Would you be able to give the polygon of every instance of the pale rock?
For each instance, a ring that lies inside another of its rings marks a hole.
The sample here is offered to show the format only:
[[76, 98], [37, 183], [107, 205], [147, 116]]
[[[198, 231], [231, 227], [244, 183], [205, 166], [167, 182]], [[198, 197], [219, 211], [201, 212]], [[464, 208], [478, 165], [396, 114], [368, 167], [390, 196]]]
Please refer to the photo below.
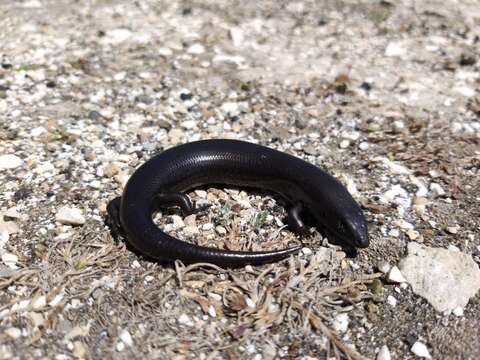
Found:
[[30, 302], [30, 306], [31, 306], [33, 310], [39, 310], [43, 308], [47, 305], [46, 297], [43, 295], [35, 298]]
[[381, 261], [377, 266], [379, 271], [387, 275], [391, 268], [391, 266], [388, 262], [384, 261]]
[[186, 226], [183, 220], [180, 216], [176, 215], [172, 215], [173, 224], [175, 229], [181, 229]]
[[416, 341], [411, 348], [411, 351], [416, 355], [419, 357], [425, 358], [427, 359], [431, 359], [431, 356], [426, 345], [419, 341]]
[[22, 334], [21, 330], [19, 328], [13, 327], [11, 327], [4, 330], [4, 333], [12, 339], [14, 340], [19, 338]]
[[197, 127], [197, 122], [194, 120], [187, 120], [181, 123], [181, 124], [184, 128], [189, 130], [193, 129]]
[[54, 165], [52, 163], [48, 162], [43, 162], [45, 163], [39, 164], [32, 170], [32, 171], [37, 174], [42, 174], [50, 172], [53, 172], [55, 169]]
[[459, 227], [457, 226], [450, 226], [452, 227], [447, 227], [446, 229], [448, 233], [453, 234], [457, 234], [459, 229]]
[[389, 282], [396, 283], [402, 283], [407, 282], [403, 275], [397, 266], [393, 266], [390, 270], [388, 274], [387, 279]]
[[112, 162], [104, 166], [103, 171], [103, 175], [106, 177], [111, 178], [118, 174], [120, 170], [119, 166], [116, 163]]
[[398, 41], [390, 42], [387, 46], [385, 50], [385, 56], [390, 57], [401, 57], [401, 56], [406, 54], [406, 49], [403, 43]]
[[195, 226], [185, 226], [183, 229], [184, 234], [188, 236], [192, 236], [198, 234], [199, 234], [199, 229]]
[[184, 314], [181, 314], [177, 320], [177, 322], [181, 325], [190, 326], [188, 327], [193, 327], [194, 325], [193, 321], [190, 318], [187, 314], [183, 313]]
[[431, 191], [434, 197], [440, 197], [445, 195], [445, 191], [444, 190], [439, 184], [435, 183], [431, 183], [430, 188]]
[[184, 218], [184, 223], [186, 226], [193, 227], [197, 228], [196, 219], [196, 214], [192, 214], [187, 216]]
[[133, 33], [130, 30], [122, 28], [117, 28], [119, 29], [114, 29], [107, 31], [106, 35], [102, 40], [102, 42], [110, 44], [115, 45], [119, 44], [128, 40], [132, 37]]
[[387, 302], [390, 306], [395, 307], [397, 304], [397, 299], [394, 297], [390, 295], [387, 298]]
[[218, 227], [217, 225], [215, 229], [216, 231], [219, 235], [225, 235], [227, 233], [226, 229], [222, 226], [219, 225]]
[[348, 330], [348, 326], [350, 321], [349, 317], [347, 313], [343, 313], [336, 315], [333, 322], [333, 327], [337, 332], [342, 333], [346, 332]]
[[221, 109], [225, 114], [233, 115], [237, 115], [239, 111], [238, 108], [238, 104], [235, 102], [226, 102], [222, 104]]
[[391, 360], [391, 354], [387, 345], [383, 345], [377, 355], [376, 360]]
[[125, 345], [122, 341], [118, 341], [116, 345], [116, 350], [117, 352], [121, 352], [125, 349]]
[[367, 142], [361, 142], [358, 147], [359, 147], [360, 150], [364, 151], [368, 149], [369, 147], [369, 143]]
[[462, 317], [464, 314], [464, 309], [461, 307], [457, 307], [452, 310], [452, 311], [454, 315], [458, 317]]
[[202, 230], [204, 231], [208, 231], [213, 229], [214, 228], [214, 224], [212, 223], [206, 223], [202, 225]]
[[3, 263], [11, 269], [18, 269], [17, 262], [18, 264], [18, 256], [14, 255], [16, 254], [8, 253], [4, 253], [1, 257]]
[[194, 43], [196, 44], [191, 45], [187, 50], [188, 53], [194, 55], [199, 55], [204, 53], [205, 52], [205, 48], [202, 44], [198, 43]]
[[23, 160], [19, 157], [15, 155], [11, 154], [6, 154], [4, 155], [0, 155], [0, 170], [12, 169], [17, 168], [23, 165]]
[[397, 175], [406, 175], [410, 174], [410, 170], [404, 166], [389, 160], [389, 159], [384, 158], [384, 162], [387, 166], [392, 174]]
[[464, 308], [470, 299], [477, 293], [480, 288], [480, 272], [479, 268], [470, 255], [457, 251], [453, 251], [440, 248], [433, 248], [424, 246], [413, 242], [408, 245], [408, 255], [400, 263], [400, 267], [404, 276], [412, 287], [414, 293], [426, 299], [438, 312], [450, 311], [459, 307]]
[[304, 255], [309, 256], [313, 253], [311, 249], [307, 247], [303, 247], [301, 250]]
[[199, 197], [203, 199], [206, 199], [207, 195], [207, 192], [203, 190], [195, 190], [195, 194]]
[[85, 217], [83, 215], [81, 210], [75, 207], [65, 206], [63, 206], [57, 211], [56, 216], [56, 221], [66, 225], [81, 225], [85, 223], [86, 221]]
[[208, 308], [208, 313], [211, 317], [215, 317], [217, 316], [215, 308], [213, 305], [210, 305]]
[[341, 141], [339, 145], [339, 146], [341, 149], [345, 149], [348, 148], [349, 144], [350, 146], [350, 141], [345, 139]]
[[230, 33], [230, 37], [234, 46], [236, 47], [240, 46], [243, 42], [244, 38], [244, 35], [242, 29], [238, 27], [231, 27], [229, 33]]
[[158, 54], [161, 56], [165, 57], [169, 57], [174, 54], [173, 53], [172, 49], [171, 49], [167, 47], [161, 47], [157, 49]]
[[133, 346], [133, 340], [130, 333], [125, 329], [124, 329], [120, 332], [119, 337], [120, 339], [126, 346], [131, 347]]
[[411, 229], [406, 232], [406, 233], [410, 240], [415, 240], [419, 238], [420, 234], [418, 231]]

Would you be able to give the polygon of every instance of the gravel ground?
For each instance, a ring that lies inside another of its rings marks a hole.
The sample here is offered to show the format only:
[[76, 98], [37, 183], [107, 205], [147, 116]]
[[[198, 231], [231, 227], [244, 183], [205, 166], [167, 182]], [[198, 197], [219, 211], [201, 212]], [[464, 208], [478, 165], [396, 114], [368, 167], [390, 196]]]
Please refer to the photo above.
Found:
[[[121, 1], [28, 0], [0, 2], [0, 352], [0, 358], [89, 358], [256, 359], [394, 358], [479, 359], [480, 298], [478, 294], [480, 253], [479, 197], [480, 137], [480, 8], [477, 1], [356, 1], [261, 1]], [[311, 236], [301, 239], [286, 229], [283, 204], [271, 194], [240, 189], [202, 188], [189, 194], [202, 210], [186, 219], [173, 210], [156, 217], [160, 228], [185, 240], [214, 247], [247, 250], [267, 250], [303, 242], [302, 254], [277, 264], [233, 270], [208, 266], [165, 266], [143, 259], [111, 236], [104, 224], [106, 203], [118, 194], [134, 169], [159, 150], [190, 141], [217, 137], [245, 139], [288, 152], [325, 168], [340, 179], [366, 210], [372, 245], [350, 258], [312, 229]], [[422, 261], [408, 267], [421, 252]], [[452, 274], [440, 282], [439, 275]]]

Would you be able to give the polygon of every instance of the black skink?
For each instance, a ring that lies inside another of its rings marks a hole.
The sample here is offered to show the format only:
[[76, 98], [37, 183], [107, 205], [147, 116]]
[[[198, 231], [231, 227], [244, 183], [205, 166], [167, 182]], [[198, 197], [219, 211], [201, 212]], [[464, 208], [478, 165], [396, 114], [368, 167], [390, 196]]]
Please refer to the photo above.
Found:
[[271, 191], [281, 196], [290, 206], [288, 210], [289, 222], [295, 230], [304, 230], [304, 225], [300, 216], [302, 211], [308, 211], [331, 241], [349, 248], [367, 247], [369, 243], [366, 221], [361, 209], [342, 184], [323, 170], [303, 160], [285, 153], [255, 144], [236, 140], [217, 139], [193, 142], [171, 148], [153, 157], [137, 169], [129, 180], [121, 197], [113, 200], [108, 204], [109, 224], [111, 228], [121, 232], [132, 246], [142, 254], [155, 259], [169, 261], [177, 259], [187, 263], [200, 262], [208, 262], [223, 266], [241, 266], [247, 264], [260, 264], [277, 261], [299, 250], [300, 246], [280, 250], [264, 252], [245, 252], [229, 251], [199, 246], [182, 241], [164, 233], [153, 222], [152, 213], [162, 207], [180, 206], [184, 213], [192, 213], [194, 209], [188, 197], [184, 192], [206, 184], [218, 184], [253, 187]]

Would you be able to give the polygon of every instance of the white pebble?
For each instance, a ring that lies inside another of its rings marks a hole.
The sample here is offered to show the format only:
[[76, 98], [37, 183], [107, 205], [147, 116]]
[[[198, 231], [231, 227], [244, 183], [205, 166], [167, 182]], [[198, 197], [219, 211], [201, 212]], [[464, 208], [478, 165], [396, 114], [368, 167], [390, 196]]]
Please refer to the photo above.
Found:
[[360, 150], [364, 151], [368, 149], [369, 147], [369, 143], [367, 142], [361, 142], [358, 147], [359, 147]]
[[213, 305], [210, 305], [208, 309], [208, 314], [212, 317], [216, 317], [216, 311]]
[[347, 313], [342, 313], [337, 315], [336, 314], [333, 324], [333, 328], [338, 332], [342, 333], [347, 332], [350, 319]]
[[183, 220], [180, 216], [176, 215], [172, 215], [173, 224], [175, 229], [180, 229], [184, 227], [185, 225], [184, 221]]
[[402, 43], [397, 41], [398, 42], [390, 42], [387, 46], [385, 50], [385, 56], [390, 57], [399, 57], [405, 54], [406, 54], [406, 50], [403, 44]]
[[18, 339], [21, 335], [21, 330], [15, 327], [9, 327], [11, 328], [7, 328], [4, 332], [6, 335], [13, 339]]
[[202, 225], [202, 230], [207, 231], [212, 230], [214, 228], [214, 224], [212, 223], [206, 223]]
[[124, 344], [129, 347], [131, 347], [133, 344], [133, 340], [130, 333], [125, 329], [124, 329], [120, 332], [119, 337]]
[[390, 270], [388, 276], [387, 275], [387, 280], [394, 283], [402, 283], [406, 282], [406, 279], [405, 279], [397, 266], [393, 266]]
[[397, 299], [394, 297], [390, 295], [387, 298], [387, 303], [393, 307], [395, 307], [397, 304]]
[[195, 194], [199, 197], [205, 199], [207, 196], [207, 192], [203, 190], [195, 190]]
[[187, 314], [184, 313], [180, 315], [177, 321], [179, 324], [188, 326], [193, 327], [194, 325], [193, 321], [190, 318]]
[[14, 254], [10, 253], [3, 253], [1, 257], [3, 263], [7, 266], [12, 269], [18, 269], [18, 266], [16, 265], [18, 261], [18, 257]]
[[312, 250], [311, 249], [307, 247], [303, 247], [301, 251], [302, 251], [303, 254], [308, 256], [312, 254]]
[[342, 140], [339, 145], [339, 147], [343, 149], [347, 148], [350, 144], [350, 141], [345, 139], [346, 140]]
[[63, 224], [70, 225], [81, 225], [85, 223], [86, 221], [85, 217], [83, 215], [81, 210], [77, 208], [73, 207], [63, 206], [57, 211], [56, 218], [57, 221]]
[[125, 345], [122, 341], [118, 341], [116, 345], [116, 350], [119, 352], [123, 351], [125, 349]]
[[453, 312], [454, 315], [458, 317], [462, 317], [464, 315], [464, 311], [462, 307], [458, 307], [454, 308], [452, 312]]
[[205, 48], [202, 44], [198, 43], [191, 45], [187, 50], [188, 53], [196, 55], [202, 54], [205, 52]]
[[383, 345], [377, 355], [376, 360], [391, 360], [391, 355], [388, 347], [386, 346], [388, 345]]
[[11, 169], [16, 168], [22, 166], [23, 162], [23, 160], [17, 156], [12, 154], [8, 154], [4, 155], [0, 155], [0, 170]]
[[420, 341], [416, 341], [411, 348], [411, 351], [416, 355], [424, 358], [431, 359], [431, 356], [426, 345], [420, 342]]
[[432, 193], [435, 197], [439, 197], [445, 195], [445, 191], [443, 189], [439, 184], [435, 183], [431, 183], [430, 188], [430, 189]]
[[226, 229], [222, 226], [217, 226], [215, 229], [217, 233], [221, 235], [225, 235], [227, 233]]

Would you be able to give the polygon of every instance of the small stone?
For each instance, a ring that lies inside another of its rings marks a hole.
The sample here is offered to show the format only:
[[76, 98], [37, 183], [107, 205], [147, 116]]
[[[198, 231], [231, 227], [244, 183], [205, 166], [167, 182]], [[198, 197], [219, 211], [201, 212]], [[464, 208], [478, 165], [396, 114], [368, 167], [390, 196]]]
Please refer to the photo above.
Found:
[[7, 266], [12, 269], [18, 269], [17, 262], [18, 264], [18, 256], [14, 255], [16, 254], [8, 253], [3, 253], [1, 257], [3, 263]]
[[343, 149], [347, 148], [350, 144], [350, 141], [345, 139], [346, 140], [342, 140], [339, 145], [339, 147]]
[[387, 302], [390, 306], [395, 307], [397, 304], [397, 299], [394, 297], [390, 295], [387, 298]]
[[66, 225], [81, 225], [85, 223], [86, 221], [85, 217], [83, 215], [81, 210], [75, 207], [63, 206], [57, 212], [56, 217], [56, 221]]
[[216, 231], [219, 235], [225, 235], [227, 233], [226, 229], [222, 226], [219, 225], [218, 227], [217, 225], [215, 229]]
[[73, 344], [73, 348], [72, 352], [75, 357], [79, 359], [83, 359], [88, 357], [88, 350], [85, 344], [80, 341], [74, 341]]
[[180, 216], [176, 215], [172, 215], [173, 224], [175, 229], [182, 229], [185, 225], [184, 221], [183, 220]]
[[36, 166], [32, 171], [37, 174], [43, 174], [49, 172], [51, 172], [55, 170], [55, 168], [53, 164], [49, 162], [45, 162]]
[[385, 50], [385, 56], [390, 57], [399, 57], [405, 54], [406, 54], [406, 50], [404, 46], [401, 42], [390, 42], [387, 46]]
[[39, 310], [43, 308], [47, 305], [46, 297], [43, 295], [34, 299], [30, 302], [30, 306], [31, 306], [33, 310]]
[[403, 283], [408, 281], [405, 279], [397, 266], [393, 266], [390, 270], [388, 274], [387, 279], [389, 282], [396, 283]]
[[120, 339], [126, 346], [131, 347], [133, 344], [133, 340], [130, 333], [125, 329], [124, 329], [120, 332], [119, 337]]
[[173, 55], [173, 51], [169, 48], [165, 47], [161, 47], [157, 49], [157, 51], [159, 55], [164, 57], [168, 57], [172, 55]]
[[458, 317], [462, 317], [464, 315], [464, 311], [462, 307], [457, 307], [452, 310], [452, 311], [454, 315]]
[[183, 229], [184, 234], [188, 236], [190, 236], [194, 235], [199, 234], [199, 229], [195, 226], [185, 226]]
[[193, 327], [194, 325], [193, 321], [190, 318], [187, 314], [183, 313], [184, 314], [181, 314], [177, 320], [178, 323], [182, 325], [187, 325], [185, 326]]
[[386, 274], [390, 271], [391, 267], [391, 266], [388, 262], [384, 261], [381, 261], [378, 265], [378, 270], [385, 274]]
[[125, 345], [122, 341], [118, 341], [116, 345], [116, 350], [117, 352], [121, 352], [125, 349]]
[[367, 142], [361, 142], [359, 145], [359, 149], [363, 151], [367, 150], [369, 147], [369, 143]]
[[420, 233], [418, 231], [411, 229], [406, 232], [408, 233], [406, 233], [409, 238], [409, 239], [414, 240], [418, 239], [420, 235]]
[[235, 102], [226, 102], [222, 104], [221, 109], [225, 114], [228, 114], [232, 116], [237, 115], [239, 110], [238, 109], [238, 104]]
[[430, 188], [431, 191], [434, 197], [440, 197], [445, 195], [445, 191], [443, 189], [439, 184], [435, 183], [431, 183]]
[[206, 223], [202, 225], [202, 230], [204, 231], [208, 231], [213, 229], [214, 228], [214, 224], [212, 223]]
[[208, 314], [212, 317], [216, 317], [217, 314], [216, 313], [215, 307], [211, 305], [208, 308]]
[[376, 360], [391, 360], [391, 354], [387, 345], [383, 345], [377, 355]]
[[431, 356], [426, 345], [419, 341], [416, 341], [411, 348], [411, 351], [416, 355], [419, 357], [425, 358], [427, 359], [431, 359]]
[[11, 154], [8, 154], [4, 155], [0, 155], [0, 170], [13, 169], [19, 167], [23, 165], [23, 160], [19, 157], [15, 155]]
[[197, 227], [196, 220], [196, 214], [193, 214], [189, 215], [184, 218], [184, 222], [186, 226], [195, 227], [195, 228]]
[[18, 328], [14, 327], [10, 327], [5, 330], [4, 333], [12, 339], [18, 339], [21, 335], [21, 330]]
[[303, 247], [302, 250], [301, 250], [304, 255], [309, 256], [312, 254], [312, 250], [311, 249], [307, 247]]
[[203, 190], [195, 190], [195, 194], [199, 197], [205, 199], [206, 199], [207, 195], [207, 192]]
[[181, 124], [185, 129], [189, 130], [193, 129], [197, 127], [197, 122], [194, 120], [188, 120], [181, 123]]
[[337, 332], [342, 333], [346, 332], [348, 330], [348, 326], [350, 321], [349, 317], [347, 313], [343, 313], [336, 315], [333, 322], [333, 327]]
[[199, 55], [204, 53], [205, 52], [205, 48], [202, 44], [198, 43], [196, 43], [192, 45], [187, 49], [188, 54], [189, 53], [195, 55]]
[[103, 169], [103, 173], [105, 177], [111, 178], [118, 174], [120, 170], [119, 166], [116, 164], [112, 162], [113, 163], [108, 163]]
[[457, 234], [459, 229], [458, 226], [454, 226], [450, 227], [447, 227], [446, 230], [448, 233], [453, 234]]
[[457, 250], [454, 251], [441, 248], [435, 248], [424, 246], [414, 242], [408, 243], [408, 255], [400, 261], [400, 266], [402, 273], [408, 281], [411, 286], [414, 293], [424, 298], [439, 312], [451, 311], [458, 307], [464, 308], [468, 302], [480, 289], [480, 271], [478, 266], [472, 258], [472, 256], [461, 252]]

